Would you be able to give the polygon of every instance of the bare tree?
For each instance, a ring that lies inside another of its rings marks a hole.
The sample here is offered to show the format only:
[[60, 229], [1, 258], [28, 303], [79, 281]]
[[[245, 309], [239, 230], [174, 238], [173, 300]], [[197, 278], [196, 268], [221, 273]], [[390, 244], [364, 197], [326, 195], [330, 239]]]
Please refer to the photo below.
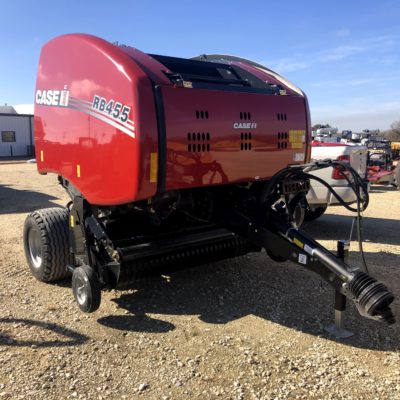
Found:
[[316, 130], [322, 128], [331, 128], [331, 125], [329, 124], [316, 124], [312, 126], [312, 130]]
[[400, 119], [399, 121], [392, 122], [390, 130], [386, 131], [384, 134], [384, 136], [388, 139], [392, 141], [400, 142]]

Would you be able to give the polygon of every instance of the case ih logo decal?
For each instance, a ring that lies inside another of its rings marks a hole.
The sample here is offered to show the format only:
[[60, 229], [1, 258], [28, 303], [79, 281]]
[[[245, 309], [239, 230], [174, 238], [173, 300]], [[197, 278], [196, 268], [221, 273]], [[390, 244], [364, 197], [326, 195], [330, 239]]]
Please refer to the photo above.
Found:
[[243, 122], [237, 122], [233, 124], [234, 129], [256, 129], [257, 127], [257, 123], [255, 122], [241, 123]]
[[47, 106], [64, 107], [74, 109], [87, 114], [104, 122], [118, 129], [133, 138], [135, 138], [135, 131], [134, 122], [129, 119], [132, 108], [124, 104], [113, 99], [108, 100], [98, 95], [94, 95], [93, 101], [84, 100], [71, 96], [67, 85], [65, 85], [63, 90], [37, 90], [35, 99], [37, 105]]
[[64, 90], [36, 90], [36, 104], [42, 105], [55, 106], [59, 106], [68, 107], [69, 95], [69, 90], [67, 90], [67, 86], [64, 86]]

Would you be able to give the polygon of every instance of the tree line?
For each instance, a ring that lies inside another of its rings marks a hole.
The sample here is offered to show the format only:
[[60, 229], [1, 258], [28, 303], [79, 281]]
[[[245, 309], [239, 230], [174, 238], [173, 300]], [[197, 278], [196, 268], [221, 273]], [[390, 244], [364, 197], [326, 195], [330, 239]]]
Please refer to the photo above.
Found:
[[390, 129], [386, 131], [383, 132], [383, 136], [389, 140], [392, 141], [396, 142], [400, 142], [400, 120], [392, 123]]

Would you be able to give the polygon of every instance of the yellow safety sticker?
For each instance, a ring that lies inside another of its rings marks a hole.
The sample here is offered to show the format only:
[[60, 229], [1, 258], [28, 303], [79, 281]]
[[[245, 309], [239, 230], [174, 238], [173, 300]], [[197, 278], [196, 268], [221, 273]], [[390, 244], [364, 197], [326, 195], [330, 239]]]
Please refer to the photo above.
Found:
[[289, 140], [293, 149], [298, 149], [303, 147], [303, 143], [305, 140], [305, 130], [289, 130]]
[[150, 156], [150, 182], [153, 183], [157, 182], [158, 164], [158, 153], [151, 153]]
[[81, 176], [81, 168], [79, 164], [76, 166], [76, 173], [78, 178], [82, 177]]
[[40, 161], [43, 162], [44, 160], [44, 152], [42, 149], [40, 152]]
[[75, 225], [74, 216], [72, 215], [70, 215], [70, 226], [73, 228]]
[[301, 248], [304, 248], [304, 243], [302, 243], [299, 239], [295, 238], [294, 237], [293, 242], [294, 244]]

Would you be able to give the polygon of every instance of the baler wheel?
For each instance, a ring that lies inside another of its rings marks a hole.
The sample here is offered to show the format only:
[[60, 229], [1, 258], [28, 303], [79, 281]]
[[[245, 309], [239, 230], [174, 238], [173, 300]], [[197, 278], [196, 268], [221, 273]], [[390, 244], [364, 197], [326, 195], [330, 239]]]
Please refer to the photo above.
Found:
[[68, 223], [69, 213], [68, 209], [55, 207], [33, 211], [25, 220], [23, 236], [25, 255], [32, 273], [37, 279], [43, 282], [51, 282], [63, 279], [69, 275], [67, 268], [68, 260]]
[[74, 269], [72, 279], [72, 288], [75, 299], [82, 312], [91, 313], [95, 311], [99, 308], [101, 300], [101, 286], [97, 276], [93, 268], [86, 265], [83, 265]]

